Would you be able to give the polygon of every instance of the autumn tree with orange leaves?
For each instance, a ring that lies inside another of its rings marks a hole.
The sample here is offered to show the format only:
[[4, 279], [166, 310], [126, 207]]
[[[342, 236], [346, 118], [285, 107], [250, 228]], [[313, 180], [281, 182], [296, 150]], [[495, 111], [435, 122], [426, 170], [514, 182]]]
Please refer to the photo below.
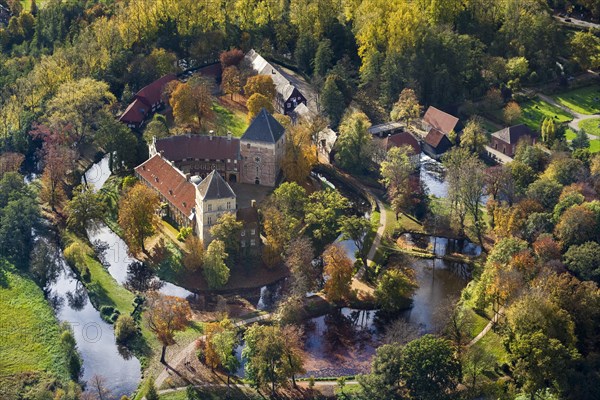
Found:
[[323, 255], [324, 265], [325, 263], [324, 273], [328, 278], [325, 284], [324, 290], [329, 300], [336, 302], [348, 297], [351, 292], [351, 285], [353, 270], [353, 264], [346, 254], [343, 248], [338, 244], [333, 244], [326, 249]]
[[194, 125], [200, 130], [202, 129], [206, 120], [210, 120], [214, 114], [212, 107], [213, 99], [209, 82], [205, 79], [199, 76], [190, 78], [189, 82], [183, 83], [180, 82], [169, 88], [170, 92], [170, 103], [173, 109], [173, 114], [176, 122], [180, 125]]
[[166, 365], [165, 354], [167, 346], [172, 345], [176, 343], [174, 336], [175, 332], [183, 330], [189, 324], [191, 317], [191, 309], [187, 300], [172, 296], [168, 296], [162, 295], [156, 292], [152, 292], [147, 297], [147, 311], [146, 316], [147, 326], [156, 336], [162, 347], [160, 362]]
[[285, 176], [288, 181], [292, 181], [301, 184], [307, 179], [313, 167], [317, 162], [316, 148], [312, 141], [310, 128], [305, 124], [298, 124], [289, 128], [287, 135], [287, 140], [285, 146], [285, 152], [282, 164], [282, 169]]
[[123, 231], [124, 238], [129, 247], [130, 251], [135, 254], [141, 251], [145, 251], [144, 240], [155, 232], [160, 220], [156, 213], [160, 204], [160, 200], [157, 194], [150, 188], [140, 183], [138, 183], [126, 193], [120, 202], [118, 220], [120, 226]]

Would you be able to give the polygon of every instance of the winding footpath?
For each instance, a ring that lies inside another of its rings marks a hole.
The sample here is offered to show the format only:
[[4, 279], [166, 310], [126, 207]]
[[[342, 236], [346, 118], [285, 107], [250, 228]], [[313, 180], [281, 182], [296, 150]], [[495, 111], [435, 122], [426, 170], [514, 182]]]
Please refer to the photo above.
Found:
[[[580, 130], [579, 123], [584, 120], [598, 118], [600, 114], [583, 114], [576, 112], [568, 107], [559, 103], [551, 97], [540, 93], [538, 93], [538, 97], [554, 106], [555, 106], [563, 110], [572, 115], [573, 115], [574, 119], [569, 122], [569, 127], [576, 132]], [[598, 139], [598, 137], [588, 133], [587, 135], [590, 140]]]

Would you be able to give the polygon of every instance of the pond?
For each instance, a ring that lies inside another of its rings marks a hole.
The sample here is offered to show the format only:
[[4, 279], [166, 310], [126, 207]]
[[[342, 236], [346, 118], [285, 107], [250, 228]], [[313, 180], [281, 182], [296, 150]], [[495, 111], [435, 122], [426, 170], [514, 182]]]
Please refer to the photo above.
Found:
[[[300, 377], [323, 377], [352, 375], [369, 372], [371, 360], [380, 342], [380, 333], [375, 323], [376, 311], [368, 310], [359, 310], [348, 308], [342, 308], [331, 312], [325, 315], [309, 319], [303, 324], [304, 334], [304, 355], [306, 372]], [[244, 363], [241, 355], [245, 345], [243, 343], [237, 347], [235, 352], [240, 362], [240, 367], [235, 374], [241, 377], [245, 376]]]
[[[446, 179], [446, 170], [441, 162], [433, 159], [424, 153], [421, 153], [420, 158], [420, 179], [422, 184], [427, 190], [427, 194], [440, 198], [448, 198], [448, 183]], [[481, 199], [480, 204], [485, 205], [490, 197], [484, 194]]]
[[411, 245], [423, 249], [435, 250], [434, 252], [437, 257], [442, 257], [447, 255], [456, 254], [471, 256], [478, 256], [481, 254], [482, 250], [481, 246], [475, 244], [466, 239], [456, 239], [443, 237], [439, 237], [420, 234], [409, 233], [405, 233], [400, 236], [402, 240]]

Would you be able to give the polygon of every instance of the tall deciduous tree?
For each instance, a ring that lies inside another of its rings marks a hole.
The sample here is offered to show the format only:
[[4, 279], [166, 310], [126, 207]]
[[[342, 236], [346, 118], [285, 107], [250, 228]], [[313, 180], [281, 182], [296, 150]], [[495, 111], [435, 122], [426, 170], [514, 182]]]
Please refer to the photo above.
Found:
[[228, 255], [225, 251], [225, 246], [223, 242], [219, 240], [213, 240], [209, 245], [205, 254], [204, 260], [203, 271], [204, 276], [208, 284], [209, 288], [219, 288], [226, 284], [229, 279], [230, 271], [225, 262]]
[[174, 334], [188, 326], [191, 318], [191, 310], [189, 304], [186, 300], [172, 296], [165, 296], [153, 291], [147, 297], [147, 305], [146, 320], [147, 326], [156, 336], [162, 347], [160, 362], [166, 365], [165, 354], [167, 346], [175, 344]]
[[396, 313], [401, 310], [407, 308], [411, 302], [411, 297], [417, 286], [414, 277], [410, 274], [409, 270], [404, 270], [396, 268], [388, 270], [384, 273], [380, 280], [375, 293], [377, 301], [381, 308], [385, 313], [392, 314]]
[[422, 110], [422, 108], [413, 89], [405, 88], [400, 94], [398, 101], [394, 104], [390, 114], [390, 118], [395, 121], [399, 120], [403, 121], [408, 125], [413, 120], [419, 118]]
[[226, 212], [218, 219], [216, 224], [210, 229], [210, 233], [214, 239], [219, 240], [225, 245], [224, 250], [228, 255], [228, 259], [231, 264], [239, 254], [239, 242], [240, 234], [243, 228], [242, 222], [237, 220], [235, 214], [232, 212]]
[[288, 131], [285, 146], [285, 151], [282, 166], [283, 173], [288, 180], [302, 184], [308, 177], [313, 167], [317, 162], [316, 149], [312, 141], [311, 133], [308, 127], [304, 124], [298, 124], [291, 127]]
[[244, 52], [239, 49], [233, 49], [221, 52], [219, 56], [220, 61], [223, 68], [226, 69], [232, 66], [236, 66], [240, 64], [244, 57]]
[[600, 39], [591, 31], [583, 32], [585, 31], [577, 31], [571, 38], [570, 43], [574, 59], [583, 69], [598, 68], [600, 65]]
[[285, 264], [290, 270], [293, 278], [292, 287], [294, 293], [300, 296], [304, 296], [308, 292], [313, 291], [318, 288], [319, 280], [319, 272], [313, 263], [314, 255], [314, 249], [310, 240], [303, 236], [294, 239], [290, 242], [285, 255]]
[[249, 98], [256, 94], [260, 94], [266, 98], [270, 102], [274, 101], [276, 92], [275, 85], [272, 78], [267, 75], [256, 75], [248, 78], [244, 87], [244, 94]]
[[364, 172], [368, 169], [371, 158], [370, 152], [371, 134], [367, 131], [371, 124], [367, 116], [361, 112], [353, 112], [346, 116], [342, 122], [339, 129], [339, 136], [336, 144], [337, 152], [335, 158], [336, 162], [346, 170], [354, 172]]
[[198, 271], [202, 267], [204, 260], [204, 245], [201, 239], [194, 235], [189, 235], [185, 242], [186, 246], [186, 252], [183, 258], [183, 263], [186, 268], [190, 271]]
[[[348, 217], [341, 217], [340, 230], [343, 240], [352, 240], [356, 247], [358, 255], [361, 259], [365, 256], [365, 239], [368, 233], [370, 233], [373, 228], [370, 220], [360, 216], [352, 216]], [[366, 261], [364, 258], [363, 263], [366, 267]]]
[[92, 187], [88, 185], [82, 185], [75, 188], [73, 197], [67, 204], [65, 208], [67, 215], [67, 224], [69, 228], [81, 234], [85, 234], [86, 228], [92, 224], [101, 220], [106, 212], [105, 207], [100, 198], [99, 194], [95, 193]]
[[460, 146], [467, 148], [470, 151], [477, 154], [482, 154], [484, 151], [484, 147], [488, 142], [488, 140], [481, 123], [480, 119], [476, 118], [471, 118], [466, 124], [464, 128], [460, 137]]
[[402, 209], [407, 208], [410, 196], [412, 193], [409, 183], [409, 179], [412, 172], [414, 172], [415, 168], [410, 159], [413, 150], [409, 146], [392, 147], [387, 153], [386, 158], [381, 164], [380, 171], [382, 178], [382, 182], [385, 186], [387, 190], [387, 194], [397, 218]]
[[511, 101], [505, 107], [503, 111], [503, 115], [504, 121], [507, 125], [512, 125], [520, 118], [522, 114], [522, 110], [518, 103]]
[[225, 68], [222, 74], [221, 89], [225, 94], [230, 94], [232, 101], [235, 94], [239, 94], [242, 88], [241, 85], [241, 76], [240, 72], [236, 66], [230, 66]]
[[324, 267], [324, 273], [328, 278], [326, 281], [324, 290], [329, 300], [336, 302], [349, 297], [351, 290], [351, 284], [353, 272], [353, 264], [346, 254], [343, 248], [337, 244], [333, 244], [328, 247], [323, 254]]
[[194, 125], [201, 131], [206, 120], [210, 120], [213, 116], [212, 104], [213, 100], [210, 85], [208, 81], [201, 77], [194, 77], [185, 83], [176, 83], [172, 89], [170, 96], [170, 103], [173, 109], [173, 114], [177, 123], [184, 125]]
[[248, 110], [248, 119], [251, 120], [264, 108], [271, 114], [275, 111], [274, 110], [273, 102], [267, 97], [260, 93], [253, 93], [248, 99], [246, 103]]
[[126, 193], [120, 202], [119, 207], [118, 221], [130, 250], [134, 255], [140, 251], [145, 251], [144, 243], [145, 239], [154, 233], [160, 222], [157, 212], [160, 202], [158, 195], [150, 188], [140, 183], [138, 183]]
[[309, 197], [309, 201], [305, 207], [305, 221], [310, 227], [310, 231], [315, 239], [322, 242], [334, 237], [338, 230], [339, 226], [339, 218], [341, 214], [348, 206], [348, 202], [339, 192], [329, 189], [313, 192]]

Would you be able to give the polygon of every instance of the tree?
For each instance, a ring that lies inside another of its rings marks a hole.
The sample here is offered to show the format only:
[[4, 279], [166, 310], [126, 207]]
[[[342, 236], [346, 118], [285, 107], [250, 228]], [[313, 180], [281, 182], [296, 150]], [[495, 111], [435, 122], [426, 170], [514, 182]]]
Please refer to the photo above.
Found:
[[91, 378], [88, 383], [90, 392], [94, 393], [94, 394], [98, 400], [108, 400], [112, 398], [112, 393], [108, 387], [107, 388], [106, 380], [103, 376], [95, 374]]
[[227, 283], [230, 275], [230, 271], [225, 262], [228, 255], [225, 251], [225, 243], [219, 240], [213, 240], [209, 245], [205, 254], [203, 269], [203, 273], [209, 287], [212, 289], [221, 287]]
[[315, 239], [322, 242], [326, 242], [329, 238], [333, 238], [339, 228], [339, 218], [341, 214], [348, 206], [348, 201], [339, 192], [329, 189], [313, 192], [309, 197], [309, 201], [305, 207], [305, 223], [310, 226], [309, 230]]
[[436, 400], [437, 399], [448, 399], [459, 381], [460, 375], [460, 364], [454, 357], [454, 349], [449, 341], [430, 335], [426, 335], [407, 344], [402, 351], [402, 364], [400, 376], [411, 397], [416, 398]]
[[386, 186], [388, 198], [392, 205], [397, 218], [402, 210], [407, 208], [412, 192], [409, 183], [410, 175], [414, 172], [415, 168], [410, 159], [412, 149], [407, 146], [401, 146], [399, 147], [392, 147], [387, 153], [386, 160], [381, 163], [380, 172], [382, 179], [382, 183]]
[[224, 70], [231, 66], [235, 66], [239, 65], [244, 58], [244, 52], [239, 49], [233, 49], [221, 52], [219, 56], [220, 61], [222, 66]]
[[300, 335], [298, 331], [288, 327], [281, 327], [276, 325], [268, 326], [255, 324], [249, 327], [244, 334], [246, 345], [241, 355], [246, 361], [246, 376], [259, 387], [270, 385], [271, 395], [274, 396], [276, 387], [299, 373], [303, 372]]
[[156, 387], [155, 382], [153, 377], [150, 377], [146, 385], [147, 389], [146, 396], [146, 400], [159, 400], [159, 396]]
[[321, 91], [320, 100], [324, 112], [329, 118], [332, 128], [337, 128], [343, 115], [346, 106], [343, 100], [343, 95], [337, 84], [336, 76], [329, 74], [326, 79], [323, 87]]
[[[340, 223], [340, 232], [343, 240], [352, 240], [356, 247], [358, 257], [363, 258], [365, 255], [365, 238], [369, 232], [370, 233], [373, 227], [369, 219], [358, 216], [352, 216], [348, 217], [342, 217]], [[363, 263], [366, 267], [366, 263], [364, 260]]]
[[332, 48], [330, 39], [322, 39], [319, 43], [315, 55], [314, 62], [313, 60], [314, 68], [314, 73], [319, 76], [324, 77], [333, 66], [334, 54]]
[[480, 119], [476, 118], [471, 118], [466, 124], [464, 128], [460, 137], [460, 146], [466, 148], [470, 151], [477, 154], [482, 154], [484, 151], [484, 147], [488, 142], [488, 140], [482, 125]]
[[123, 169], [133, 169], [138, 162], [137, 153], [138, 142], [137, 138], [131, 129], [111, 116], [105, 116], [100, 122], [100, 127], [97, 132], [97, 143], [104, 147], [110, 156], [109, 165], [111, 171], [119, 171]]
[[35, 245], [31, 253], [29, 261], [29, 273], [33, 279], [44, 292], [45, 297], [49, 294], [47, 288], [48, 284], [55, 281], [61, 270], [61, 263], [58, 250], [54, 245], [44, 240], [38, 240]]
[[561, 184], [553, 180], [546, 178], [541, 178], [530, 184], [527, 190], [527, 197], [538, 202], [546, 209], [553, 209], [558, 201], [561, 192], [563, 188]]
[[143, 137], [147, 144], [152, 144], [153, 138], [160, 139], [165, 138], [170, 136], [170, 133], [166, 119], [163, 115], [156, 113], [153, 118], [146, 126], [144, 130]]
[[377, 287], [375, 291], [375, 296], [382, 311], [389, 315], [394, 314], [408, 307], [411, 302], [411, 297], [417, 287], [414, 277], [410, 274], [408, 270], [402, 270], [398, 268], [394, 268], [386, 271], [380, 279]]
[[563, 185], [568, 185], [583, 180], [585, 173], [585, 167], [582, 161], [574, 158], [566, 157], [556, 157], [551, 161], [543, 175], [543, 177], [556, 181]]
[[278, 209], [282, 211], [285, 216], [294, 218], [294, 219], [299, 220], [303, 219], [305, 211], [305, 206], [308, 200], [305, 189], [294, 182], [284, 182], [274, 190], [273, 195], [274, 201]]
[[591, 31], [577, 31], [571, 38], [570, 42], [573, 58], [584, 70], [593, 69], [600, 67], [600, 39]]
[[381, 400], [397, 399], [398, 400], [402, 399], [401, 391], [402, 381], [401, 383], [402, 353], [402, 347], [397, 344], [386, 344], [377, 348], [375, 357], [373, 359], [371, 369], [371, 373], [367, 375], [359, 375], [357, 379], [360, 386], [362, 397], [366, 399]]
[[391, 112], [390, 113], [390, 118], [395, 121], [402, 120], [408, 125], [413, 120], [419, 118], [422, 110], [422, 107], [419, 102], [414, 90], [409, 88], [404, 88], [400, 94], [398, 101], [394, 104]]
[[160, 202], [158, 195], [150, 188], [140, 183], [138, 183], [126, 193], [119, 203], [118, 223], [123, 231], [124, 238], [128, 245], [131, 252], [135, 254], [141, 251], [145, 252], [144, 242], [146, 238], [150, 236], [154, 233], [160, 222], [157, 212]]
[[556, 133], [556, 127], [552, 118], [545, 118], [542, 123], [541, 128], [541, 135], [542, 139], [546, 144], [551, 145], [554, 141]]
[[292, 285], [292, 289], [294, 293], [302, 296], [311, 291], [317, 289], [320, 276], [319, 270], [313, 265], [314, 253], [314, 249], [311, 242], [308, 238], [302, 236], [292, 240], [289, 244], [285, 256], [285, 263], [291, 272], [293, 280]]
[[349, 171], [358, 173], [365, 172], [369, 167], [371, 158], [369, 151], [371, 147], [370, 143], [372, 139], [368, 129], [371, 124], [367, 116], [361, 112], [353, 112], [345, 117], [339, 128], [339, 136], [336, 142], [337, 152], [335, 156], [335, 161], [343, 168]]
[[53, 211], [57, 211], [57, 207], [59, 207], [66, 198], [65, 191], [65, 179], [70, 171], [72, 171], [75, 158], [76, 158], [72, 149], [57, 143], [46, 142], [43, 147], [44, 151], [44, 171], [41, 178], [42, 184], [40, 195], [42, 201], [47, 202]]
[[190, 235], [185, 241], [187, 251], [185, 253], [183, 259], [183, 263], [186, 269], [190, 271], [198, 271], [202, 267], [204, 260], [204, 245], [201, 239], [194, 235]]
[[277, 208], [273, 206], [266, 206], [262, 211], [263, 230], [265, 238], [262, 257], [265, 264], [269, 267], [273, 267], [279, 264], [286, 245], [291, 238], [291, 236], [298, 226], [297, 221], [291, 226], [285, 215]]
[[587, 280], [593, 280], [600, 283], [600, 260], [598, 256], [600, 253], [600, 244], [590, 241], [582, 244], [570, 246], [564, 256], [565, 258], [565, 263], [568, 269], [576, 274], [580, 279]]
[[239, 253], [239, 240], [241, 232], [243, 228], [243, 223], [237, 220], [235, 214], [232, 212], [226, 212], [220, 216], [215, 225], [210, 229], [210, 233], [213, 238], [220, 241], [224, 244], [224, 250], [228, 255], [228, 259], [230, 262], [230, 266]]
[[555, 228], [555, 234], [560, 241], [565, 249], [573, 245], [577, 245], [582, 244], [588, 241], [596, 240], [600, 237], [599, 233], [600, 229], [595, 213], [586, 206], [586, 204], [574, 206], [566, 210], [562, 215]]
[[0, 179], [2, 179], [6, 173], [13, 172], [18, 172], [21, 165], [25, 158], [24, 154], [9, 152], [5, 152], [7, 153], [0, 154]]
[[324, 273], [328, 278], [325, 283], [324, 291], [330, 301], [336, 302], [348, 297], [351, 292], [351, 284], [353, 272], [353, 266], [352, 262], [345, 253], [344, 249], [339, 244], [333, 244], [328, 247], [323, 254], [324, 267]]
[[273, 102], [265, 96], [260, 93], [254, 93], [247, 99], [246, 105], [248, 109], [248, 119], [250, 120], [254, 119], [263, 108], [268, 112], [272, 114], [274, 110]]
[[588, 149], [590, 146], [590, 141], [588, 135], [585, 131], [584, 129], [579, 129], [576, 134], [576, 137], [572, 139], [571, 144], [571, 145], [574, 150], [579, 149]]
[[80, 143], [90, 134], [94, 132], [99, 123], [108, 112], [107, 107], [114, 103], [116, 99], [109, 89], [108, 84], [89, 78], [83, 78], [76, 81], [69, 81], [59, 86], [57, 91], [53, 98], [48, 101], [46, 115], [50, 127], [58, 131], [70, 130], [75, 136], [76, 143]]
[[198, 76], [194, 76], [185, 83], [180, 82], [175, 83], [170, 94], [170, 103], [173, 109], [173, 115], [177, 124], [184, 125], [196, 125], [197, 129], [202, 130], [204, 121], [212, 118], [214, 114], [212, 107], [213, 99], [209, 82], [205, 79]]
[[101, 221], [106, 211], [99, 194], [94, 192], [93, 188], [88, 185], [80, 185], [75, 188], [73, 197], [67, 204], [65, 208], [67, 215], [67, 226], [71, 229], [80, 234], [85, 235], [86, 229], [92, 224], [96, 222]]
[[287, 131], [284, 157], [282, 161], [282, 170], [287, 180], [301, 184], [306, 181], [313, 167], [317, 162], [317, 151], [312, 139], [311, 132], [306, 124], [301, 123], [293, 126]]
[[191, 310], [189, 304], [186, 300], [172, 296], [165, 296], [155, 292], [150, 292], [147, 297], [147, 304], [146, 321], [148, 329], [154, 333], [162, 346], [162, 350], [160, 362], [166, 365], [165, 354], [167, 346], [172, 345], [176, 343], [174, 337], [175, 332], [180, 331], [186, 328], [191, 318]]
[[160, 289], [162, 282], [156, 278], [154, 271], [146, 262], [134, 261], [127, 266], [127, 276], [124, 285], [129, 291], [144, 293], [148, 291], [154, 291]]
[[239, 94], [242, 88], [241, 85], [241, 75], [237, 67], [233, 66], [229, 66], [223, 70], [222, 77], [221, 85], [221, 89], [224, 93], [232, 95], [231, 96], [232, 101], [235, 94]]
[[248, 79], [244, 87], [244, 93], [249, 100], [254, 94], [259, 94], [263, 96], [270, 104], [275, 100], [276, 90], [275, 85], [272, 78], [268, 75], [256, 75], [249, 78]]
[[517, 102], [511, 101], [505, 107], [503, 111], [503, 115], [504, 121], [507, 125], [513, 125], [520, 117], [521, 119], [522, 112], [521, 108]]
[[134, 320], [131, 316], [126, 314], [121, 314], [117, 319], [114, 326], [115, 338], [118, 343], [126, 343], [128, 339], [137, 333], [137, 326]]

